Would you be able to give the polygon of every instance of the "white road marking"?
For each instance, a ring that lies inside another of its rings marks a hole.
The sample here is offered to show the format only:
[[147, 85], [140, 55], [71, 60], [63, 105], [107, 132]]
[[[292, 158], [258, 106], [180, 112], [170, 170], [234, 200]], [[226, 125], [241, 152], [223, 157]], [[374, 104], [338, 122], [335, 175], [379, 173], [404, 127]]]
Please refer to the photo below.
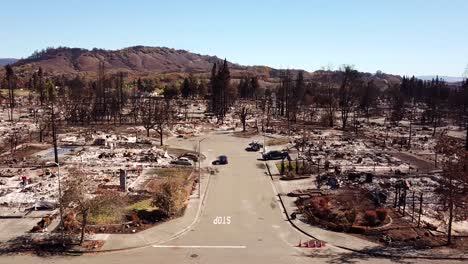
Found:
[[176, 245], [153, 245], [154, 248], [204, 248], [223, 249], [244, 249], [247, 247], [245, 246], [203, 246], [191, 245], [193, 246], [187, 245], [180, 245], [182, 246]]

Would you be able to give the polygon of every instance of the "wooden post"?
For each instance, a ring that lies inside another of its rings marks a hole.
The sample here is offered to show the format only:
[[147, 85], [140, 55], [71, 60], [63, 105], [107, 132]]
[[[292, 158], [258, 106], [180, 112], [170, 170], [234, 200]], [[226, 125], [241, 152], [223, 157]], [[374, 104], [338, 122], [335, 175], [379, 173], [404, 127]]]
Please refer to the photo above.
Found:
[[394, 204], [394, 208], [398, 207], [397, 206], [398, 196], [398, 189], [396, 185], [395, 188], [395, 193]]
[[320, 158], [319, 160], [318, 158], [317, 169], [318, 176], [320, 176]]
[[307, 172], [306, 168], [305, 167], [305, 159], [303, 159], [302, 162], [302, 173], [306, 174]]
[[280, 174], [283, 175], [284, 175], [285, 170], [284, 157], [281, 161], [281, 167]]
[[398, 189], [398, 193], [397, 195], [398, 197], [397, 202], [397, 206], [399, 212], [400, 210], [400, 206], [401, 192], [401, 187], [399, 187]]
[[404, 188], [403, 197], [403, 216], [405, 215], [406, 205], [406, 204], [407, 188]]
[[296, 165], [296, 175], [300, 174], [299, 173], [299, 167], [298, 160], [296, 157], [296, 163], [295, 161]]
[[422, 191], [420, 194], [420, 200], [419, 211], [418, 222], [417, 226], [420, 227], [420, 224], [422, 211], [423, 195]]
[[415, 192], [413, 189], [412, 196], [412, 222], [415, 221]]

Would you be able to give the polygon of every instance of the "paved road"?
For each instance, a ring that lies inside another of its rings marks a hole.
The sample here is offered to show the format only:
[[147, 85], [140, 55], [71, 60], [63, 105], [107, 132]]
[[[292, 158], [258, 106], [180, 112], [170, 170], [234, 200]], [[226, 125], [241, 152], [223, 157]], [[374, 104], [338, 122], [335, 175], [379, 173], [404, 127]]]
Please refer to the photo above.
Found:
[[[0, 263], [156, 263], [278, 263], [389, 263], [393, 261], [386, 259], [370, 259], [366, 257], [359, 256], [331, 247], [323, 249], [303, 249], [294, 247], [300, 239], [306, 238], [294, 229], [284, 219], [269, 178], [265, 173], [265, 169], [259, 166], [262, 162], [256, 160], [260, 154], [245, 152], [244, 148], [250, 140], [226, 135], [213, 135], [202, 143], [202, 150], [208, 158], [212, 159], [219, 154], [226, 154], [229, 158], [229, 165], [219, 166], [219, 173], [212, 176], [204, 210], [193, 229], [182, 236], [164, 244], [130, 251], [73, 257], [49, 257], [45, 258], [30, 256], [18, 256], [0, 257]], [[183, 147], [192, 148], [197, 139], [187, 140], [174, 139], [170, 144]], [[216, 224], [212, 223], [218, 217], [230, 217], [230, 224]], [[419, 262], [430, 262], [425, 259]], [[412, 263], [411, 260], [403, 263]], [[439, 260], [432, 263], [441, 263]]]

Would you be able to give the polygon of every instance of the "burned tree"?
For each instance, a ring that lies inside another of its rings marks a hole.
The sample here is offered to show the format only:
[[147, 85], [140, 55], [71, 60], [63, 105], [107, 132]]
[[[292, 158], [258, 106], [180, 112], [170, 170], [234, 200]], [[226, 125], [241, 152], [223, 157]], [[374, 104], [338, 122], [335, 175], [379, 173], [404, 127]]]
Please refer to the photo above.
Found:
[[363, 85], [359, 91], [359, 107], [360, 109], [364, 114], [368, 121], [370, 117], [370, 109], [374, 106], [375, 106], [378, 95], [379, 90], [378, 89], [372, 80]]
[[14, 110], [16, 104], [14, 90], [15, 92], [16, 86], [16, 76], [11, 66], [6, 64], [5, 69], [5, 80], [6, 88], [8, 91], [8, 105], [10, 109], [9, 114], [9, 120], [13, 122], [13, 108]]
[[298, 111], [300, 110], [300, 105], [302, 105], [305, 92], [306, 88], [306, 86], [304, 78], [303, 71], [299, 71], [299, 72], [294, 83], [294, 86], [292, 88], [292, 93], [290, 93], [291, 97], [288, 101], [289, 101], [289, 106], [290, 110], [288, 112], [292, 113], [290, 117], [294, 124], [297, 120]]
[[404, 114], [404, 104], [405, 102], [404, 97], [400, 90], [398, 86], [392, 86], [388, 91], [388, 99], [390, 106], [390, 119], [394, 122], [398, 124], [403, 118]]
[[226, 59], [221, 67], [217, 70], [217, 64], [214, 64], [212, 70], [210, 83], [211, 91], [211, 95], [210, 110], [218, 117], [218, 121], [222, 122], [227, 112], [229, 107], [233, 104], [234, 100], [234, 96], [231, 90], [230, 79], [230, 73], [228, 65]]
[[238, 110], [237, 113], [237, 114], [239, 117], [243, 127], [243, 130], [241, 131], [245, 132], [246, 130], [246, 122], [248, 118], [252, 113], [250, 109], [247, 105], [241, 105]]
[[[69, 176], [64, 185], [64, 192], [60, 200], [62, 207], [70, 209], [72, 216], [77, 215], [80, 222], [80, 245], [84, 243], [87, 225], [88, 227], [90, 217], [104, 211], [121, 211], [125, 204], [125, 199], [115, 191], [101, 191], [98, 195], [93, 194], [90, 188], [92, 179], [87, 174], [87, 172], [75, 167], [69, 168]], [[70, 228], [69, 226], [65, 225], [67, 222], [65, 219], [64, 223], [65, 229]]]
[[323, 73], [318, 81], [315, 85], [317, 89], [315, 97], [317, 103], [322, 109], [320, 120], [321, 123], [326, 126], [333, 127], [335, 123], [335, 114], [338, 104], [336, 99], [337, 95], [337, 90], [335, 87], [336, 80], [336, 75], [330, 66], [326, 69], [322, 69]]
[[342, 80], [341, 85], [339, 91], [339, 105], [341, 114], [342, 128], [344, 131], [346, 128], [349, 114], [353, 109], [355, 105], [356, 101], [356, 91], [360, 83], [359, 76], [359, 72], [353, 69], [349, 66], [344, 66], [344, 69], [342, 69]]
[[154, 128], [156, 124], [155, 114], [155, 105], [156, 105], [155, 101], [153, 97], [149, 97], [143, 99], [140, 106], [140, 110], [141, 122], [147, 133], [147, 137], [151, 136], [150, 135], [150, 130]]
[[454, 220], [458, 220], [462, 221], [468, 219], [468, 152], [462, 148], [456, 139], [443, 135], [442, 135], [439, 140], [436, 147], [436, 151], [446, 156], [443, 162], [443, 172], [439, 187], [435, 190], [439, 195], [440, 204], [442, 212], [448, 212], [448, 216], [444, 214], [441, 218], [446, 219], [447, 229], [447, 244], [452, 244], [452, 224]]
[[171, 107], [170, 100], [165, 100], [165, 102], [161, 99], [153, 97], [147, 97], [142, 99], [141, 107], [140, 112], [140, 118], [143, 125], [147, 132], [147, 136], [150, 137], [150, 130], [153, 129], [158, 133], [160, 140], [160, 145], [163, 146], [163, 137], [165, 128], [168, 126], [170, 120], [171, 114]]
[[163, 146], [163, 139], [165, 127], [169, 125], [171, 114], [171, 107], [170, 103], [167, 102], [166, 104], [157, 103], [155, 106], [155, 116], [154, 114], [155, 123], [154, 128], [158, 134], [160, 138], [160, 145]]
[[73, 168], [69, 170], [69, 175], [68, 180], [65, 184], [64, 193], [60, 200], [65, 209], [67, 207], [73, 208], [74, 211], [81, 216], [81, 227], [80, 244], [83, 243], [89, 216], [92, 211], [97, 209], [99, 205], [94, 202], [90, 194], [88, 189], [89, 183], [88, 175], [83, 171]]
[[441, 119], [443, 103], [448, 96], [448, 91], [445, 82], [436, 77], [436, 78], [426, 85], [426, 89], [425, 102], [427, 107], [426, 114], [428, 120], [433, 126], [433, 136], [435, 136], [436, 130], [439, 125]]
[[42, 106], [44, 104], [45, 100], [45, 91], [44, 74], [42, 68], [40, 67], [37, 74], [37, 80], [35, 90], [38, 92], [39, 96], [40, 105]]

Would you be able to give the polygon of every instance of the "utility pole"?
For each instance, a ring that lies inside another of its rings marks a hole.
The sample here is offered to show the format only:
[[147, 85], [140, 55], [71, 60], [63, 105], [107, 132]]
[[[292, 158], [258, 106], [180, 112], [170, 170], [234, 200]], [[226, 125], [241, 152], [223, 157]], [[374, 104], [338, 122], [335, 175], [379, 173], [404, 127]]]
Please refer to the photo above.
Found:
[[55, 162], [57, 165], [59, 161], [58, 158], [57, 140], [56, 130], [55, 119], [55, 117], [54, 106], [52, 102], [52, 109], [51, 107], [52, 113], [52, 126], [53, 138], [54, 154]]
[[466, 122], [466, 131], [467, 129], [466, 134], [465, 147], [465, 151], [466, 149], [468, 152], [468, 119]]
[[[412, 106], [410, 118], [409, 131], [408, 148], [411, 149], [411, 145], [412, 133], [412, 129], [413, 117], [414, 113], [413, 106]], [[413, 103], [414, 105], [414, 102]]]
[[417, 227], [420, 227], [421, 218], [422, 210], [423, 197], [423, 193], [421, 191], [420, 195], [420, 199], [419, 210], [418, 222]]
[[61, 184], [60, 173], [60, 164], [56, 162], [48, 162], [45, 164], [53, 164], [57, 166], [58, 168], [57, 178], [58, 180], [58, 186], [59, 198], [58, 198], [60, 214], [60, 218], [61, 234], [62, 246], [65, 247], [65, 238], [64, 229], [63, 210], [63, 205], [61, 200], [62, 198]]
[[199, 173], [198, 178], [198, 185], [199, 183], [198, 191], [198, 195], [200, 199], [201, 197], [201, 142], [208, 138], [204, 138], [198, 141], [198, 173]]
[[415, 221], [415, 192], [413, 189], [412, 196], [412, 222]]

